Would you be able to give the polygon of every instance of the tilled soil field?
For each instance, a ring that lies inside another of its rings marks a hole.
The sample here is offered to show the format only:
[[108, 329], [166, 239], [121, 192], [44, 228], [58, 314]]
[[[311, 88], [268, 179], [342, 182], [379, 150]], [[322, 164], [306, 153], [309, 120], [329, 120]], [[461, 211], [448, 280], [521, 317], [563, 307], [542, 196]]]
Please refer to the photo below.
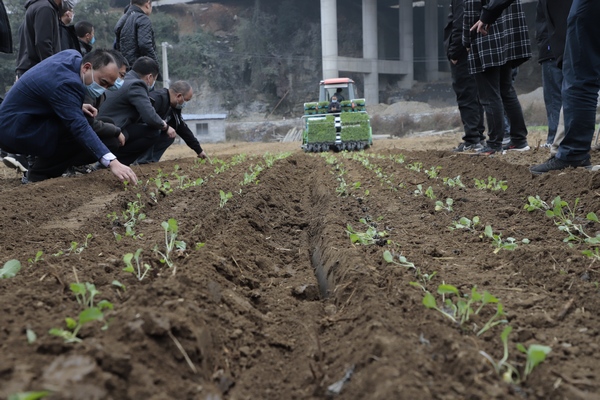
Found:
[[[448, 151], [410, 151], [393, 142], [380, 141], [364, 153], [306, 154], [282, 144], [247, 151], [242, 144], [220, 154], [211, 147], [212, 164], [186, 158], [136, 168], [141, 184], [123, 186], [107, 171], [22, 186], [9, 174], [0, 180], [0, 266], [14, 258], [23, 265], [17, 276], [0, 279], [0, 398], [27, 391], [49, 391], [47, 399], [392, 399], [599, 399], [600, 313], [598, 255], [594, 241], [600, 227], [591, 214], [600, 212], [600, 174], [577, 169], [532, 178], [526, 167], [548, 157], [541, 151], [485, 157], [454, 154]], [[552, 348], [544, 361], [527, 372], [527, 356], [516, 348], [517, 343], [533, 350], [537, 344]], [[538, 197], [552, 209], [555, 196], [562, 198], [564, 218], [547, 216], [542, 202], [532, 211], [525, 210], [529, 196]], [[125, 271], [124, 255], [139, 250], [140, 273], [151, 267], [141, 281], [133, 258], [134, 273]], [[72, 289], [92, 283], [98, 292], [91, 300], [88, 286], [85, 300]], [[505, 354], [501, 336], [507, 326], [511, 327]], [[485, 326], [497, 312], [499, 325]], [[437, 310], [423, 304], [434, 299]]]

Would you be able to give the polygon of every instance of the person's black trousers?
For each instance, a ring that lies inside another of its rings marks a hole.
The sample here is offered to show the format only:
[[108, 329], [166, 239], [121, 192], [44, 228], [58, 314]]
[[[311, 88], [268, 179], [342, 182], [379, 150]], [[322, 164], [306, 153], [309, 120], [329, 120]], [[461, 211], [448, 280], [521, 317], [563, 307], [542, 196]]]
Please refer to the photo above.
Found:
[[474, 76], [469, 73], [467, 57], [463, 57], [455, 64], [450, 63], [452, 80], [452, 87], [456, 95], [456, 100], [464, 129], [463, 142], [471, 144], [477, 144], [485, 139], [484, 111], [479, 99], [477, 87], [477, 83]]
[[145, 124], [134, 124], [127, 126], [123, 133], [126, 138], [125, 145], [121, 147], [114, 153], [122, 164], [128, 165], [132, 164], [135, 160], [150, 149], [156, 142], [159, 138], [161, 131], [156, 129], [152, 129]]
[[513, 86], [513, 78], [512, 80], [513, 68], [508, 64], [498, 67], [489, 67], [483, 72], [474, 74], [477, 82], [477, 86], [481, 104], [483, 105], [488, 125], [488, 138], [487, 142], [488, 146], [498, 151], [502, 149], [502, 140], [504, 136], [504, 113], [506, 112], [510, 125], [510, 132], [511, 142], [516, 145], [527, 143], [527, 131], [521, 106]]
[[[34, 157], [27, 173], [27, 178], [29, 182], [35, 182], [47, 179], [61, 176], [69, 167], [90, 164], [99, 161], [94, 155], [78, 143], [70, 133], [66, 133], [60, 137], [56, 152], [50, 157]], [[117, 138], [101, 138], [102, 142], [107, 146], [110, 152], [115, 153], [119, 145]]]

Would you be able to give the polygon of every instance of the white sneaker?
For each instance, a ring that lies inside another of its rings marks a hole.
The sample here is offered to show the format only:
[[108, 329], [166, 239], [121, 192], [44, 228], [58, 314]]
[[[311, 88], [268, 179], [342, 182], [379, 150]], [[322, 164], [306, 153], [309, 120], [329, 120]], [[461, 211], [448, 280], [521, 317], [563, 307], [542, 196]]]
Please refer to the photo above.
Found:
[[16, 169], [23, 173], [27, 172], [27, 168], [20, 162], [14, 157], [10, 155], [5, 156], [2, 161], [8, 168], [12, 169]]

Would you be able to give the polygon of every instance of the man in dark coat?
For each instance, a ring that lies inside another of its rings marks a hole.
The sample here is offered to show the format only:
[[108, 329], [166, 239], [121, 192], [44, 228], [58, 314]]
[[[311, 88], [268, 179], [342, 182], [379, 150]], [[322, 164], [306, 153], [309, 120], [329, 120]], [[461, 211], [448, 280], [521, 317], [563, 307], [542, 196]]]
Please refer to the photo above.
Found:
[[[520, 0], [490, 0], [485, 6], [481, 0], [465, 0], [462, 41], [464, 46], [469, 49], [468, 61], [470, 73], [474, 74], [477, 82], [479, 97], [484, 108], [488, 125], [488, 137], [487, 144], [479, 153], [483, 155], [489, 155], [506, 150], [526, 151], [530, 149], [527, 140], [527, 131], [521, 106], [514, 89], [512, 79], [513, 69], [531, 57], [531, 49], [525, 17]], [[510, 121], [510, 142], [503, 147], [502, 142], [504, 134], [504, 113]], [[478, 22], [486, 24], [488, 28], [480, 32]]]
[[16, 73], [18, 77], [22, 76], [25, 72], [43, 60], [61, 51], [60, 36], [59, 16], [62, 10], [73, 8], [72, 0], [27, 0], [25, 4], [26, 10], [24, 20], [19, 30], [20, 44], [17, 59]]
[[6, 10], [4, 4], [2, 0], [0, 0], [0, 52], [5, 53], [12, 53], [13, 51], [12, 34], [10, 24]]
[[121, 180], [127, 180], [133, 183], [138, 182], [135, 173], [128, 167], [120, 163], [100, 140], [84, 116], [84, 112], [94, 115], [95, 108], [84, 104], [84, 97], [87, 92], [93, 97], [101, 96], [107, 88], [113, 86], [118, 77], [119, 71], [114, 58], [110, 52], [105, 50], [96, 50], [82, 59], [81, 55], [74, 50], [66, 50], [44, 60], [21, 77], [10, 90], [0, 107], [0, 147], [10, 152], [37, 156], [34, 163], [28, 171], [28, 181], [33, 182], [60, 176], [70, 165], [79, 165], [99, 161]]
[[64, 10], [60, 18], [60, 30], [61, 50], [72, 49], [77, 51], [81, 53], [81, 49], [79, 44], [79, 40], [76, 33], [75, 28], [72, 24], [74, 14], [72, 9], [68, 10]]
[[468, 66], [467, 51], [462, 42], [463, 17], [464, 13], [464, 0], [452, 0], [448, 21], [444, 31], [445, 44], [447, 57], [450, 63], [453, 90], [454, 90], [464, 130], [462, 141], [453, 151], [458, 152], [481, 150], [485, 142], [483, 109], [479, 100], [475, 78], [469, 73]]
[[121, 52], [132, 66], [139, 57], [145, 56], [149, 57], [158, 63], [154, 34], [151, 21], [149, 17], [152, 11], [152, 4], [151, 0], [132, 0], [131, 4], [125, 13], [119, 20], [115, 26], [115, 49]]
[[[184, 121], [182, 115], [182, 111], [193, 96], [193, 90], [190, 84], [184, 81], [176, 81], [170, 87], [150, 92], [150, 96], [157, 114], [167, 122], [184, 141], [190, 149], [194, 150], [199, 158], [208, 158], [196, 137]], [[136, 160], [136, 164], [141, 164], [154, 162], [158, 162], [168, 147], [174, 143], [175, 138], [163, 133], [152, 147], [142, 156]]]
[[158, 139], [161, 131], [165, 132], [173, 139], [176, 135], [175, 130], [166, 123], [156, 112], [149, 97], [149, 90], [154, 87], [158, 73], [158, 63], [148, 57], [140, 57], [134, 64], [131, 71], [126, 74], [123, 85], [119, 90], [107, 93], [107, 98], [100, 108], [99, 113], [99, 118], [111, 118], [116, 126], [120, 127], [126, 139], [125, 145], [119, 148], [116, 155], [124, 164], [129, 165], [148, 150]]

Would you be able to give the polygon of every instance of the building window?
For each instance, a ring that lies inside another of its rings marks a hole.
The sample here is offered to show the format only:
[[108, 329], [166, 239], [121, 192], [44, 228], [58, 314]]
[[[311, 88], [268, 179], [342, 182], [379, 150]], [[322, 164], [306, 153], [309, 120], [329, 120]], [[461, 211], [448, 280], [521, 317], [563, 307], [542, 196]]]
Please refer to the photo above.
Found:
[[199, 136], [208, 136], [209, 134], [208, 123], [196, 123], [196, 134]]

